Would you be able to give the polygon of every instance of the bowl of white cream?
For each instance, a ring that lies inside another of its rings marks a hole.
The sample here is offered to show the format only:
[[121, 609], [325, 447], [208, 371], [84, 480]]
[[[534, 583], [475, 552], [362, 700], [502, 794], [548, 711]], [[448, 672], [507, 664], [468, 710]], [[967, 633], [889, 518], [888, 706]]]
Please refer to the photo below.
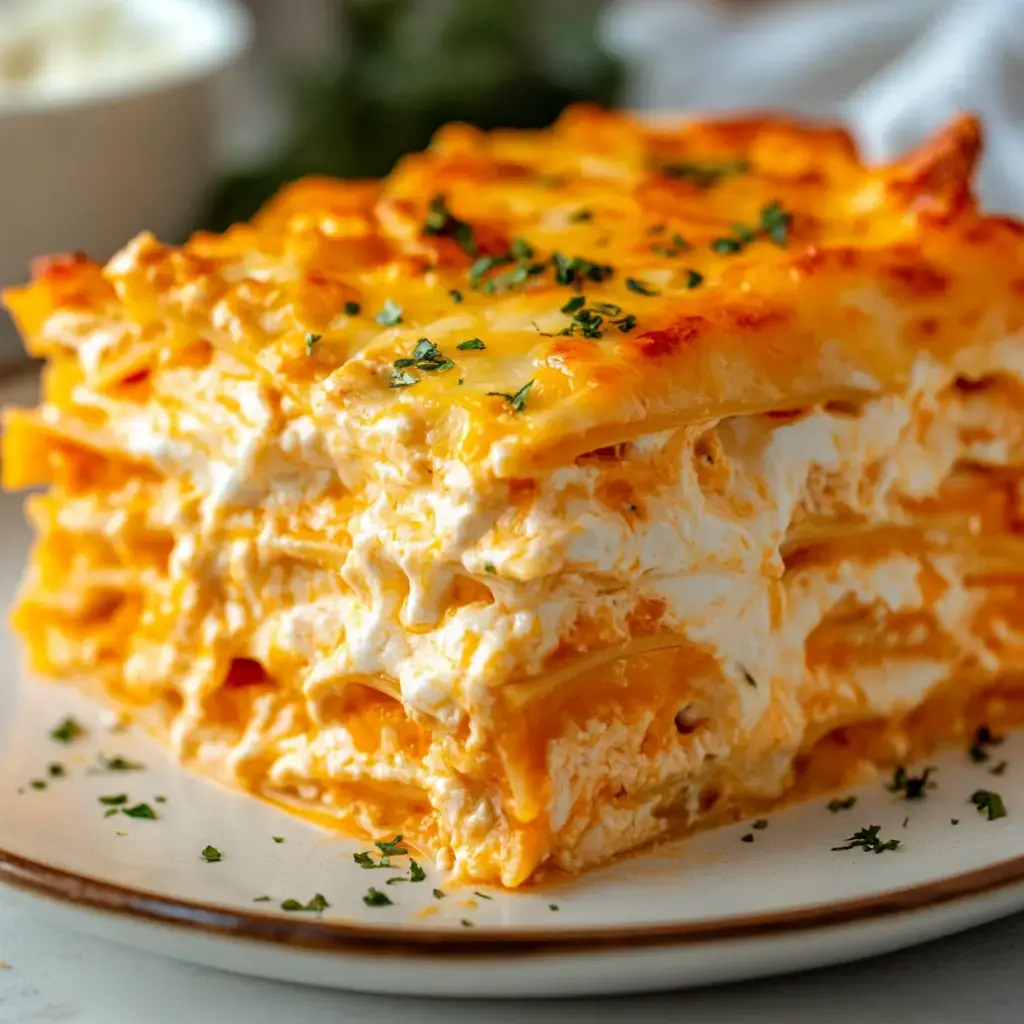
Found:
[[[41, 254], [81, 251], [98, 260], [106, 259], [137, 232], [148, 228], [167, 241], [180, 240], [194, 226], [210, 188], [217, 148], [216, 88], [219, 77], [245, 50], [251, 31], [248, 13], [234, 0], [0, 0], [0, 288], [26, 280], [30, 259]], [[14, 358], [17, 349], [11, 328], [0, 313], [0, 366]]]

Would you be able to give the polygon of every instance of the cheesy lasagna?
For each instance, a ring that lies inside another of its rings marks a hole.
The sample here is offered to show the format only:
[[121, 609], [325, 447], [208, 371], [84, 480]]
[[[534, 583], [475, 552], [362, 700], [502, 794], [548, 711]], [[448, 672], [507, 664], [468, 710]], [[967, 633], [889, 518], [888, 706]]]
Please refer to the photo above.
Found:
[[103, 267], [75, 254], [39, 260], [32, 283], [5, 296], [32, 354], [47, 359], [40, 406], [6, 413], [2, 471], [8, 488], [48, 486], [26, 503], [38, 536], [14, 616], [37, 671], [89, 684], [152, 725], [183, 763], [321, 822], [369, 836], [398, 833], [461, 878], [516, 887], [550, 868], [575, 872], [663, 836], [754, 813], [795, 794], [838, 784], [1007, 712], [1024, 659], [1024, 541], [1020, 535], [1024, 445], [1024, 235], [1018, 222], [980, 214], [968, 186], [980, 147], [978, 124], [965, 116], [897, 164], [867, 168], [843, 130], [766, 118], [655, 125], [591, 109], [573, 109], [547, 132], [491, 132], [451, 125], [381, 182], [298, 181], [248, 223], [173, 248], [143, 233]]

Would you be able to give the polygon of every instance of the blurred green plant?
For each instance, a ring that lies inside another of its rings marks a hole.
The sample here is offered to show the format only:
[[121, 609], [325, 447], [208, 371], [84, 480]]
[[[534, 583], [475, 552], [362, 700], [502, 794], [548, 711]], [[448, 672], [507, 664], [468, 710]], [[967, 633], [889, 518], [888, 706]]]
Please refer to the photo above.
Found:
[[385, 175], [401, 155], [424, 147], [437, 128], [450, 121], [465, 121], [483, 128], [537, 128], [549, 125], [566, 105], [583, 100], [613, 105], [621, 83], [621, 67], [601, 46], [596, 34], [594, 1], [552, 5], [535, 0], [449, 0], [424, 3], [417, 0], [335, 0], [340, 54], [326, 66], [291, 78], [292, 131], [282, 152], [265, 166], [223, 179], [216, 190], [204, 225], [217, 231], [248, 217], [284, 182], [315, 172], [349, 178]]

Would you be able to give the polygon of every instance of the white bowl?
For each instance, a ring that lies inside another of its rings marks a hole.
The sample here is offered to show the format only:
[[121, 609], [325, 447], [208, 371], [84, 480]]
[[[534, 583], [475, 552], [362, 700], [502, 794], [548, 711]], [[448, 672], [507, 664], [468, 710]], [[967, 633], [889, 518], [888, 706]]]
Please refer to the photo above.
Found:
[[[73, 92], [21, 93], [0, 100], [0, 288], [27, 279], [30, 260], [40, 254], [81, 250], [96, 259], [106, 259], [141, 229], [151, 229], [164, 240], [180, 240], [194, 224], [212, 183], [215, 151], [213, 85], [219, 74], [243, 52], [252, 33], [248, 13], [234, 0], [123, 0], [132, 19], [182, 42], [173, 59], [140, 69], [137, 75], [87, 84]], [[20, 350], [8, 319], [0, 312], [0, 364], [12, 361]]]

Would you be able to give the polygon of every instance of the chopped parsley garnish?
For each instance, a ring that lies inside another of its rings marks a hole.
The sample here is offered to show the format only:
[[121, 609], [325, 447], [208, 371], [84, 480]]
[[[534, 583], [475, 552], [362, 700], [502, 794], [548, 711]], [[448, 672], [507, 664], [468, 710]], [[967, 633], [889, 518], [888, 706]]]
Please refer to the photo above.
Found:
[[45, 790], [48, 784], [45, 780], [37, 779], [33, 779], [29, 781], [30, 787], [35, 790]]
[[375, 844], [384, 856], [393, 856], [407, 854], [408, 850], [401, 846], [403, 838], [402, 834], [397, 834], [394, 839], [387, 841], [376, 841]]
[[158, 795], [153, 798], [156, 803], [166, 803], [166, 796]]
[[496, 568], [494, 564], [490, 562], [485, 562], [483, 567], [485, 572], [489, 574], [496, 574]]
[[317, 893], [310, 899], [308, 903], [304, 904], [294, 899], [287, 899], [282, 902], [281, 909], [290, 912], [313, 912], [320, 913], [331, 906], [321, 893]]
[[478, 891], [474, 891], [474, 895], [482, 899], [490, 901], [492, 897], [488, 895]]
[[549, 904], [548, 909], [553, 912], [555, 912], [559, 911], [559, 906], [556, 904]]
[[130, 817], [138, 819], [154, 820], [158, 817], [154, 810], [147, 803], [141, 803], [129, 808], [123, 808], [122, 813]]
[[267, 895], [262, 895], [264, 896], [257, 897], [253, 899], [253, 902], [267, 902], [271, 901], [271, 897]]
[[316, 345], [321, 339], [323, 335], [311, 333], [307, 333], [305, 337], [305, 347], [307, 355], [311, 355], [313, 352]]
[[120, 756], [116, 756], [109, 758], [102, 754], [99, 756], [100, 768], [101, 771], [119, 772], [136, 771], [145, 770], [145, 765], [139, 762], [132, 761]]
[[591, 339], [600, 339], [603, 334], [602, 327], [605, 317], [614, 318], [611, 322], [618, 327], [621, 332], [626, 333], [635, 327], [636, 317], [630, 313], [623, 317], [621, 307], [615, 304], [606, 302], [597, 302], [587, 309], [585, 296], [577, 295], [572, 298], [561, 307], [561, 312], [568, 314], [572, 318], [569, 326], [558, 332], [559, 335], [578, 335]]
[[751, 827], [756, 830], [762, 830], [767, 828], [769, 824], [768, 819], [757, 819], [752, 823]]
[[469, 272], [469, 278], [471, 285], [475, 288], [480, 287], [486, 274], [494, 268], [513, 262], [513, 258], [509, 252], [504, 254], [483, 256], [476, 260]]
[[440, 889], [435, 888], [431, 891], [434, 898], [439, 900], [445, 898], [446, 894]]
[[732, 254], [740, 252], [744, 245], [736, 239], [725, 237], [721, 237], [712, 241], [711, 248], [714, 252], [722, 254]]
[[1006, 760], [1002, 760], [990, 769], [989, 770], [989, 774], [996, 776], [1000, 776], [1004, 774], [1008, 766], [1008, 762]]
[[214, 863], [222, 860], [222, 855], [220, 851], [211, 845], [207, 845], [201, 852], [201, 855], [204, 860], [209, 863]]
[[364, 904], [370, 907], [386, 906], [393, 905], [393, 901], [384, 893], [371, 886], [364, 895], [363, 900]]
[[372, 853], [366, 851], [353, 854], [353, 858], [355, 862], [365, 869], [375, 869], [380, 866], [373, 861]]
[[[690, 244], [679, 232], [672, 234], [671, 245], [667, 245], [662, 242], [653, 243], [650, 247], [651, 251], [656, 254], [672, 258], [676, 257], [692, 248]], [[648, 233], [655, 234], [653, 230]]]
[[580, 288], [585, 281], [600, 283], [610, 278], [614, 274], [614, 269], [608, 265], [599, 264], [585, 258], [577, 256], [568, 257], [556, 250], [552, 255], [550, 261], [554, 268], [556, 282], [561, 285], [574, 285]]
[[464, 927], [473, 927], [473, 922], [464, 918], [460, 920], [460, 924]]
[[394, 368], [389, 378], [389, 388], [396, 389], [411, 386], [419, 382], [419, 378], [408, 372], [410, 367], [426, 372], [444, 373], [454, 367], [454, 361], [444, 356], [436, 345], [427, 338], [419, 339], [410, 356], [397, 359], [393, 364]]
[[48, 775], [52, 778], [56, 778], [65, 777], [66, 771], [62, 764], [54, 762], [48, 765]]
[[98, 799], [99, 803], [108, 806], [121, 806], [127, 803], [129, 798], [127, 794], [122, 793], [120, 794], [101, 796]]
[[386, 884], [390, 885], [408, 882], [410, 880], [402, 876], [395, 876], [386, 880]]
[[511, 408], [514, 413], [521, 413], [526, 407], [527, 397], [534, 383], [534, 380], [530, 380], [514, 394], [499, 392], [487, 392], [488, 397], [500, 397], [504, 398]]
[[452, 238], [464, 252], [471, 256], [476, 256], [478, 252], [471, 225], [454, 216], [449, 209], [444, 195], [438, 193], [429, 203], [427, 216], [423, 226], [423, 235]]
[[344, 303], [344, 311], [347, 316], [357, 316], [361, 311], [361, 305], [357, 302], [349, 300]]
[[741, 841], [745, 843], [753, 843], [755, 838], [752, 833], [747, 833], [741, 837]]
[[386, 299], [381, 310], [375, 317], [375, 321], [382, 326], [389, 327], [394, 326], [402, 322], [402, 307], [395, 303], [390, 299]]
[[443, 355], [438, 347], [427, 338], [420, 338], [409, 357], [405, 357], [395, 360], [394, 365], [395, 370], [392, 374], [392, 387], [396, 386], [393, 382], [396, 375], [408, 368], [413, 367], [424, 372], [445, 372], [455, 365], [453, 361]]
[[648, 284], [635, 278], [627, 278], [625, 283], [628, 290], [644, 296], [656, 296], [660, 294], [658, 291]]
[[483, 350], [487, 349], [484, 343], [480, 338], [473, 338], [462, 342], [457, 345], [457, 349], [461, 351]]
[[852, 808], [856, 803], [857, 797], [851, 795], [842, 799], [836, 798], [831, 799], [827, 805], [827, 809], [832, 813], [836, 813], [842, 810], [847, 810]]
[[703, 189], [710, 189], [727, 178], [749, 172], [751, 165], [746, 159], [738, 159], [718, 161], [673, 161], [662, 163], [658, 169], [665, 176], [673, 179], [689, 181], [697, 187]]
[[910, 818], [908, 814], [904, 819], [902, 823], [902, 828], [906, 828], [908, 826]]
[[878, 836], [881, 826], [872, 825], [857, 832], [846, 840], [847, 845], [832, 848], [833, 851], [844, 851], [858, 848], [878, 854], [891, 850], [896, 850], [900, 845], [900, 841], [893, 839], [882, 841]]
[[578, 223], [591, 221], [593, 218], [593, 212], [586, 208], [580, 208], [570, 214], [568, 218], [569, 222], [574, 223]]
[[83, 727], [73, 718], [69, 716], [59, 723], [50, 733], [50, 737], [53, 741], [68, 744], [81, 737], [85, 731]]
[[463, 300], [463, 297], [461, 292], [452, 288], [448, 293], [452, 300], [456, 304], [461, 304]]
[[912, 776], [908, 774], [904, 766], [900, 765], [895, 769], [892, 783], [887, 787], [890, 792], [897, 793], [903, 793], [907, 800], [923, 799], [926, 795], [926, 790], [934, 787], [935, 783], [929, 783], [929, 778], [932, 772], [936, 771], [934, 766], [926, 767], [923, 773], [919, 776]]
[[280, 844], [285, 842], [284, 837], [278, 836], [272, 836], [273, 843]]
[[780, 202], [776, 200], [764, 207], [761, 212], [760, 223], [761, 231], [778, 246], [784, 248], [788, 246], [788, 234], [792, 219], [792, 214], [786, 211]]
[[788, 244], [792, 214], [784, 209], [780, 201], [773, 201], [762, 208], [757, 229], [743, 224], [733, 224], [733, 235], [716, 238], [711, 242], [710, 247], [713, 251], [723, 254], [736, 254], [760, 237], [766, 237], [779, 247], [785, 248]]
[[105, 819], [113, 816], [119, 813], [119, 809], [115, 807], [107, 809], [104, 813], [103, 818]]
[[389, 380], [389, 387], [392, 389], [398, 389], [414, 385], [419, 382], [419, 378], [412, 375], [405, 371], [394, 370], [390, 375]]
[[955, 818], [951, 818], [950, 821], [951, 825], [955, 826], [959, 824], [959, 819]]
[[743, 665], [738, 666], [745, 681], [749, 685], [753, 688], [757, 689], [757, 682], [755, 678]]
[[427, 876], [426, 873], [419, 863], [412, 859], [410, 861], [410, 882], [420, 882], [425, 880]]
[[989, 747], [1001, 745], [1004, 738], [993, 735], [987, 725], [983, 724], [976, 730], [973, 745], [968, 749], [968, 754], [974, 763], [984, 763], [990, 759]]
[[979, 813], [987, 815], [987, 820], [992, 821], [1007, 816], [1007, 811], [1000, 794], [985, 790], [976, 790], [971, 797], [971, 801], [975, 806]]
[[685, 286], [688, 290], [692, 290], [700, 286], [704, 279], [702, 274], [690, 268], [686, 273], [687, 274]]

